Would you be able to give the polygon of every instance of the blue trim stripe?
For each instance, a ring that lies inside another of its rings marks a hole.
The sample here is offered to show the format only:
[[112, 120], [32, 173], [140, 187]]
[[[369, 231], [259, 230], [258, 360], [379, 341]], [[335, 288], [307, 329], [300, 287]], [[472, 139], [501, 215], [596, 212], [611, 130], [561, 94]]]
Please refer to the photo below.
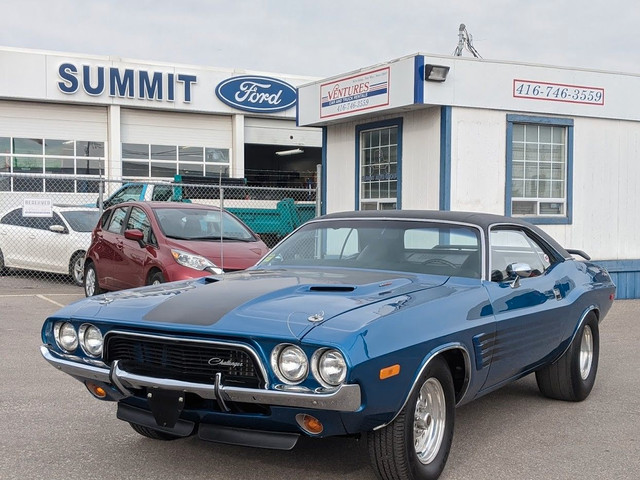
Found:
[[451, 155], [452, 119], [452, 106], [442, 106], [441, 111], [440, 153], [440, 184], [439, 209], [447, 211], [451, 209]]
[[419, 56], [414, 57], [414, 104], [424, 104], [424, 69], [425, 61], [424, 56], [417, 55]]
[[[326, 200], [327, 202], [327, 127], [323, 126], [321, 129], [322, 133], [322, 153], [321, 164], [322, 166], [320, 192], [321, 204], [321, 208], [320, 210], [323, 215], [327, 213]], [[316, 191], [316, 196], [318, 193]]]

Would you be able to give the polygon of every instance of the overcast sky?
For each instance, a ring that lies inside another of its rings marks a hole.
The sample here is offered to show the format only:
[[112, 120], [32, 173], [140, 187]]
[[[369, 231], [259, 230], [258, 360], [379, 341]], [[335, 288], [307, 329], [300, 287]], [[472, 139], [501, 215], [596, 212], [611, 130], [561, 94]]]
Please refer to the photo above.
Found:
[[576, 67], [640, 74], [640, 37], [637, 24], [640, 13], [638, 2], [631, 0], [370, 0], [366, 2], [346, 0], [1, 0], [0, 46], [59, 51], [69, 53], [109, 55], [132, 59], [322, 77], [340, 74], [417, 52], [452, 56], [458, 43], [458, 26], [463, 22], [472, 36], [475, 48], [484, 59]]

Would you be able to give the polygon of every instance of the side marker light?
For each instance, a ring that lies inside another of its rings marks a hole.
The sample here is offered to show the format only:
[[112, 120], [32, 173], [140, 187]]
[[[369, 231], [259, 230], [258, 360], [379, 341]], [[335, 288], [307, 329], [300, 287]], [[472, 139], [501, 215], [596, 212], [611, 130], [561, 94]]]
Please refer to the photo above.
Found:
[[387, 367], [381, 369], [379, 375], [380, 380], [383, 380], [399, 374], [400, 372], [400, 364], [396, 364], [391, 366]]

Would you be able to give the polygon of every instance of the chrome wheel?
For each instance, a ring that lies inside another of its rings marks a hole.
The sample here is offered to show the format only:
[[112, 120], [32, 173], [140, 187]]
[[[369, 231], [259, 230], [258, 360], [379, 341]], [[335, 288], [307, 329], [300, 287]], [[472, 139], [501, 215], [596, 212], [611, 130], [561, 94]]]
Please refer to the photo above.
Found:
[[592, 365], [594, 352], [593, 341], [593, 336], [591, 328], [589, 325], [585, 324], [580, 346], [579, 359], [580, 374], [582, 379], [586, 380], [590, 374]]
[[96, 280], [96, 271], [92, 268], [88, 268], [86, 272], [86, 277], [84, 281], [85, 289], [85, 293], [87, 297], [93, 296], [95, 294]]
[[422, 464], [427, 464], [433, 461], [440, 450], [445, 431], [446, 419], [446, 400], [444, 391], [438, 379], [431, 377], [422, 386], [416, 404], [414, 415], [413, 435], [415, 452], [419, 460]]

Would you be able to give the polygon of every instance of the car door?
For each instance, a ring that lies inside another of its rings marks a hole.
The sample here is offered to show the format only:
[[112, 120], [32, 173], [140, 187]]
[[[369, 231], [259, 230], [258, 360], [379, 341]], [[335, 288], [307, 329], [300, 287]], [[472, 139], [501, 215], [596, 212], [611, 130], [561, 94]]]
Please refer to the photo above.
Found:
[[[69, 245], [69, 231], [64, 222], [58, 213], [52, 212], [52, 217], [26, 217], [27, 223], [34, 230], [29, 237], [29, 248], [33, 268], [61, 273], [65, 273], [69, 271], [69, 263], [71, 255], [69, 249], [73, 247]], [[57, 227], [58, 231], [51, 230], [52, 225]]]
[[129, 214], [125, 228], [125, 231], [130, 230], [140, 230], [143, 234], [142, 244], [135, 240], [123, 238], [123, 245], [122, 249], [123, 255], [126, 259], [126, 269], [119, 269], [117, 274], [118, 280], [125, 288], [129, 288], [146, 285], [147, 281], [146, 274], [149, 264], [154, 262], [157, 256], [155, 253], [155, 236], [152, 231], [151, 223], [147, 214], [141, 207], [134, 206]]
[[99, 284], [108, 289], [118, 289], [119, 282], [116, 277], [117, 269], [122, 268], [125, 263], [123, 256], [123, 232], [129, 207], [116, 207], [109, 218], [101, 228], [96, 229], [95, 235], [96, 235], [94, 251], [96, 259], [95, 263]]
[[[486, 388], [494, 386], [535, 367], [548, 358], [557, 349], [567, 322], [569, 307], [567, 296], [574, 285], [568, 281], [561, 265], [563, 261], [559, 255], [532, 232], [522, 227], [497, 226], [491, 229], [489, 236], [491, 281], [485, 283], [492, 305], [497, 325], [496, 335], [490, 371], [485, 384]], [[520, 269], [524, 275], [527, 267], [531, 275], [524, 277], [515, 276], [514, 269]]]

